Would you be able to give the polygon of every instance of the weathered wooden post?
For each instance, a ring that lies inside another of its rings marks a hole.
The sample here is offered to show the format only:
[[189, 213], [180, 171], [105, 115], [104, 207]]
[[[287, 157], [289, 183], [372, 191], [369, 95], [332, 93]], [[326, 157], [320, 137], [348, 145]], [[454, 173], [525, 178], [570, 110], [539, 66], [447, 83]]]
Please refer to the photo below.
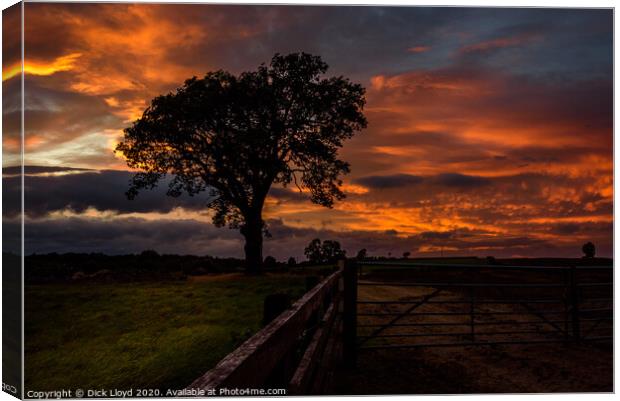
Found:
[[562, 299], [564, 310], [564, 341], [566, 342], [570, 341], [571, 333], [569, 327], [569, 323], [571, 320], [571, 293], [570, 272], [570, 268], [565, 268], [562, 272], [563, 288]]
[[471, 343], [475, 342], [475, 301], [474, 288], [475, 287], [471, 286], [469, 292], [470, 292], [469, 297], [470, 295], [470, 331]]
[[576, 266], [571, 266], [569, 278], [570, 282], [570, 304], [571, 310], [572, 332], [575, 342], [579, 343], [581, 335], [580, 332], [579, 307], [579, 289], [577, 283], [576, 270]]
[[357, 273], [355, 260], [351, 259], [349, 260], [344, 259], [338, 262], [344, 269], [343, 275], [344, 287], [343, 302], [344, 300], [343, 311], [343, 354], [345, 367], [354, 368], [356, 364], [357, 354], [356, 344], [357, 330]]

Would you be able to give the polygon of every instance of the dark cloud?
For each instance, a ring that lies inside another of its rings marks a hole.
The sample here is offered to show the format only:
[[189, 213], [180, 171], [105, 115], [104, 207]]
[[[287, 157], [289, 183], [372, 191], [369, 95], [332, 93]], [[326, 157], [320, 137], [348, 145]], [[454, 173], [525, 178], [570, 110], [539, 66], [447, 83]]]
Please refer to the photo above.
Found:
[[[146, 249], [155, 249], [161, 253], [187, 254], [242, 257], [243, 239], [236, 230], [215, 227], [211, 224], [190, 220], [177, 220], [163, 219], [152, 221], [138, 218], [92, 219], [73, 217], [64, 219], [27, 220], [25, 235], [26, 254], [56, 252], [101, 252], [109, 254], [119, 254], [136, 253]], [[441, 247], [445, 255], [482, 255], [509, 256], [526, 252], [530, 256], [548, 256], [551, 250], [561, 255], [580, 255], [579, 245], [556, 245], [540, 239], [525, 237], [496, 236], [488, 239], [472, 239], [467, 232], [428, 232], [411, 236], [385, 235], [385, 232], [355, 231], [345, 233], [327, 229], [293, 228], [278, 220], [269, 220], [268, 224], [272, 237], [266, 240], [264, 254], [274, 256], [280, 261], [292, 256], [304, 261], [303, 249], [314, 238], [338, 240], [349, 254], [355, 254], [359, 249], [366, 248], [371, 256], [399, 255], [408, 250], [415, 256], [425, 256], [439, 254]], [[5, 221], [7, 234], [19, 230], [19, 221]]]
[[369, 188], [378, 189], [403, 187], [417, 184], [423, 181], [424, 177], [406, 174], [394, 174], [396, 175], [380, 176], [370, 176], [358, 178], [354, 182]]
[[563, 235], [567, 235], [574, 234], [578, 233], [581, 229], [580, 225], [575, 223], [566, 223], [562, 224], [558, 224], [554, 226], [552, 230], [556, 233]]
[[439, 232], [431, 231], [427, 231], [419, 234], [419, 238], [427, 240], [444, 240], [453, 238], [455, 236], [455, 232], [453, 231]]
[[[25, 253], [74, 252], [101, 252], [109, 254], [121, 254], [136, 253], [146, 249], [155, 249], [161, 253], [230, 256], [239, 256], [243, 246], [242, 238], [238, 231], [225, 228], [217, 228], [211, 224], [190, 220], [182, 220], [162, 219], [153, 221], [137, 218], [121, 218], [110, 220], [73, 217], [61, 219], [27, 220], [25, 232]], [[16, 231], [18, 223], [5, 223], [8, 231]]]
[[[354, 201], [380, 205], [386, 200], [396, 207], [414, 207], [424, 211], [417, 219], [418, 223], [429, 223], [456, 215], [463, 224], [501, 227], [516, 234], [511, 236], [491, 234], [483, 230], [474, 231], [464, 228], [439, 231], [423, 231], [414, 235], [407, 235], [395, 229], [379, 230], [371, 233], [352, 230], [337, 230], [328, 228], [338, 224], [329, 218], [322, 219], [321, 229], [293, 227], [278, 219], [268, 221], [268, 228], [273, 237], [267, 241], [266, 251], [282, 255], [295, 249], [303, 249], [304, 243], [316, 237], [337, 239], [354, 251], [357, 247], [371, 247], [378, 252], [398, 252], [393, 248], [397, 245], [411, 250], [429, 252], [438, 247], [474, 253], [478, 250], [493, 250], [505, 254], [530, 246], [549, 250], [537, 236], [551, 234], [566, 242], [578, 243], [587, 239], [604, 245], [611, 239], [611, 223], [573, 222], [552, 224], [543, 222], [535, 223], [536, 219], [595, 217], [612, 213], [613, 203], [596, 192], [584, 192], [579, 197], [572, 196], [549, 201], [547, 197], [557, 188], [560, 192], [568, 188], [582, 188], [586, 181], [575, 177], [531, 173], [487, 178], [453, 173], [426, 177], [404, 175], [388, 176], [370, 176], [356, 183], [370, 187], [370, 193], [353, 195]], [[169, 220], [166, 214], [179, 207], [187, 210], [206, 211], [208, 195], [174, 198], [166, 196], [166, 181], [153, 191], [144, 191], [133, 201], [127, 200], [124, 194], [132, 173], [123, 171], [102, 171], [56, 167], [27, 166], [25, 199], [26, 209], [33, 235], [40, 249], [63, 251], [62, 244], [69, 244], [75, 237], [58, 238], [45, 245], [46, 238], [53, 238], [52, 231], [57, 230], [56, 237], [64, 237], [67, 232], [62, 225], [71, 218], [49, 218], [51, 212], [67, 210], [79, 214], [91, 209], [111, 212], [118, 216], [110, 221], [125, 221], [121, 215], [129, 213], [159, 213], [158, 221]], [[4, 168], [4, 218], [18, 215], [20, 209], [19, 176], [9, 175], [15, 168]], [[288, 205], [308, 202], [305, 196], [289, 189], [273, 188], [270, 194], [273, 198]], [[101, 229], [99, 244], [103, 244], [108, 232], [106, 219], [93, 218], [94, 226], [89, 226], [87, 216], [72, 220], [71, 224], [90, 229]], [[335, 220], [363, 224], [356, 215], [334, 215]], [[173, 245], [165, 245], [167, 250], [177, 245], [182, 253], [192, 252], [172, 240]], [[461, 203], [468, 206], [460, 210], [454, 206]], [[141, 228], [148, 224], [137, 218]], [[97, 248], [86, 241], [85, 247]], [[112, 233], [110, 238], [123, 235]], [[207, 223], [195, 222], [199, 227]], [[106, 245], [106, 252], [113, 247]]]
[[381, 176], [372, 176], [362, 177], [354, 180], [354, 183], [373, 189], [381, 189], [407, 187], [425, 183], [427, 184], [443, 186], [453, 188], [474, 188], [489, 185], [491, 181], [484, 177], [472, 176], [455, 173], [443, 173], [435, 176], [424, 177], [415, 175], [404, 174], [400, 174]]
[[[93, 171], [92, 169], [74, 168], [70, 167], [58, 166], [33, 166], [27, 165], [23, 167], [24, 175], [29, 175], [45, 173], [73, 172], [78, 172]], [[2, 170], [3, 175], [12, 175], [21, 174], [22, 170], [22, 166], [10, 166], [6, 167], [3, 167]]]
[[[21, 3], [16, 4], [7, 8], [2, 11], [3, 26], [2, 28], [3, 38], [2, 42], [3, 68], [3, 72], [16, 63], [20, 62], [21, 58], [21, 52], [22, 48], [20, 39], [21, 35], [21, 29], [22, 25], [21, 20], [22, 15], [21, 10]], [[3, 97], [3, 105], [4, 103], [4, 95]]]
[[441, 185], [449, 187], [464, 188], [477, 188], [483, 186], [488, 185], [492, 182], [488, 178], [476, 176], [472, 176], [455, 173], [444, 173], [431, 178], [431, 182], [435, 182]]
[[603, 222], [585, 222], [580, 224], [574, 223], [563, 223], [555, 224], [549, 227], [549, 232], [553, 234], [564, 236], [566, 238], [570, 238], [570, 236], [574, 236], [576, 238], [586, 238], [590, 235], [595, 240], [606, 237], [612, 238], [613, 234], [613, 223]]
[[[37, 217], [42, 217], [52, 212], [66, 210], [78, 213], [82, 213], [91, 208], [101, 211], [109, 211], [122, 214], [129, 213], [146, 213], [151, 212], [166, 213], [178, 207], [182, 207], [189, 210], [205, 210], [208, 199], [207, 193], [191, 197], [183, 195], [177, 198], [166, 196], [167, 186], [167, 180], [162, 181], [154, 190], [144, 190], [133, 200], [128, 200], [125, 195], [132, 173], [123, 171], [115, 171], [109, 170], [97, 171], [89, 170], [78, 172], [74, 169], [68, 169], [69, 174], [55, 175], [30, 175], [25, 177], [24, 182], [25, 211], [28, 216]], [[7, 191], [4, 196], [11, 197], [19, 196], [19, 176], [3, 177], [3, 183]], [[7, 208], [3, 212], [9, 216], [13, 216], [20, 212], [17, 204], [13, 207]], [[48, 171], [53, 170], [59, 171], [63, 168], [44, 168], [32, 167], [28, 170]]]
[[308, 201], [309, 197], [300, 192], [291, 188], [272, 187], [269, 191], [269, 196], [273, 197], [279, 201], [288, 201], [299, 202]]
[[[65, 89], [53, 89], [45, 87], [46, 77], [40, 77], [27, 75], [25, 84], [26, 92], [25, 125], [24, 130], [27, 140], [27, 151], [33, 152], [56, 147], [79, 136], [106, 130], [117, 130], [125, 127], [121, 118], [110, 113], [110, 108], [102, 98], [90, 96]], [[38, 137], [36, 142], [28, 142], [29, 137]], [[44, 137], [40, 134], [44, 132]]]

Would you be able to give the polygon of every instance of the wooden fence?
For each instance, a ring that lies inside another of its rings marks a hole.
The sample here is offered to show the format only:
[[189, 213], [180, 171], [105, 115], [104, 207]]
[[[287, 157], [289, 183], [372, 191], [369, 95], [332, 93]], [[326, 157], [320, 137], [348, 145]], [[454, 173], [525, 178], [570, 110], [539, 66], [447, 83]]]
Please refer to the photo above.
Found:
[[189, 385], [187, 389], [232, 389], [237, 388], [264, 389], [271, 388], [286, 389], [288, 395], [322, 394], [332, 385], [335, 370], [342, 364], [344, 356], [349, 358], [355, 347], [355, 332], [351, 330], [354, 324], [350, 317], [342, 318], [356, 308], [354, 282], [357, 274], [352, 265], [347, 267], [343, 261], [337, 270], [309, 291], [290, 308], [281, 314], [222, 360], [212, 369]]

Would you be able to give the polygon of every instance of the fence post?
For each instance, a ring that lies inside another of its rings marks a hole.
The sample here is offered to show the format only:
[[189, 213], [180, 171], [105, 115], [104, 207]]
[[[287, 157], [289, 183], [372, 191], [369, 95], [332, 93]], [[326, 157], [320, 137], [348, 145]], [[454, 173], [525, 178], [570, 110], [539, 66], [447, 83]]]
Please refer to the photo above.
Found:
[[562, 275], [563, 283], [563, 291], [562, 298], [564, 310], [564, 340], [567, 342], [570, 338], [569, 326], [570, 316], [570, 299], [571, 295], [570, 278], [570, 268], [566, 269], [563, 269]]
[[577, 285], [576, 268], [575, 266], [571, 266], [570, 271], [570, 302], [571, 312], [572, 332], [575, 342], [580, 343], [580, 332], [579, 309], [579, 290]]
[[344, 282], [343, 328], [343, 352], [345, 366], [352, 368], [356, 366], [357, 352], [356, 346], [357, 328], [357, 273], [355, 260], [341, 260], [340, 262], [344, 268], [343, 276]]
[[475, 306], [474, 302], [475, 302], [474, 288], [473, 285], [470, 289], [470, 330], [471, 342], [475, 342]]

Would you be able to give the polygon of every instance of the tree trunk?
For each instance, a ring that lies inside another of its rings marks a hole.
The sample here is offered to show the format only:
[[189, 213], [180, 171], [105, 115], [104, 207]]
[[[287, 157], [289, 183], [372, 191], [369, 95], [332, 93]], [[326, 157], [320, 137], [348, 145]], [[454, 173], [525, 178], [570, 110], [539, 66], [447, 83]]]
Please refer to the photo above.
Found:
[[245, 263], [246, 273], [251, 274], [259, 274], [260, 272], [263, 260], [262, 253], [263, 238], [262, 237], [263, 225], [262, 218], [259, 216], [258, 218], [254, 217], [250, 219], [246, 218], [246, 222], [242, 228], [241, 231], [245, 238], [245, 244], [244, 248], [245, 254]]

